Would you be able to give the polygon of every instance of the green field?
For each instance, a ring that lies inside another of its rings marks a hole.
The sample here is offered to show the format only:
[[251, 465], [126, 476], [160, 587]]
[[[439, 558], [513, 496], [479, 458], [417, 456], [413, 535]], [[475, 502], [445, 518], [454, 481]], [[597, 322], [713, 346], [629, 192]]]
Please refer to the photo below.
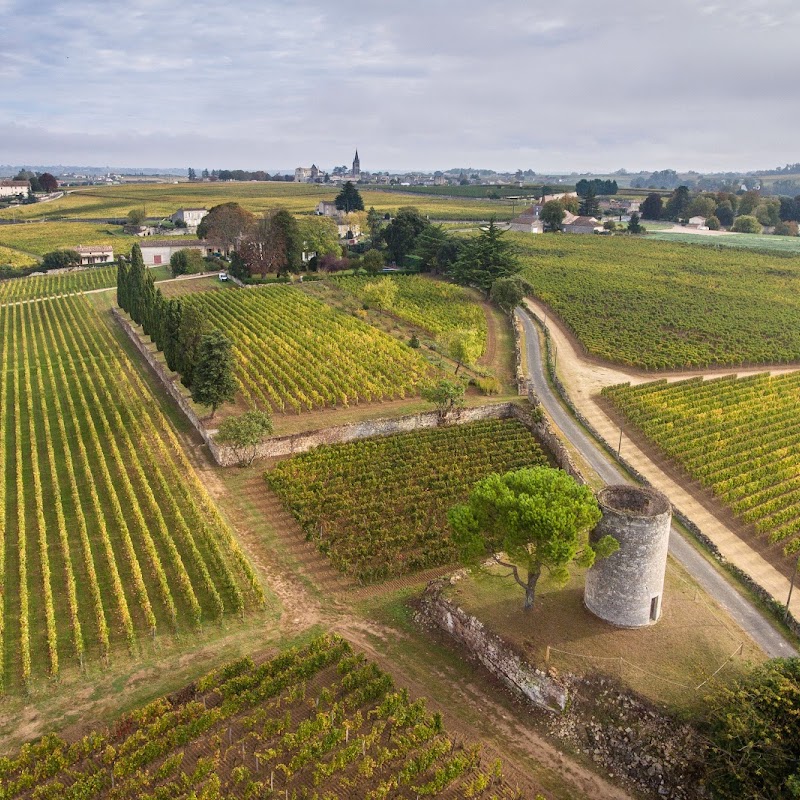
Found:
[[209, 325], [218, 327], [232, 338], [236, 360], [236, 377], [241, 398], [246, 404], [282, 411], [300, 411], [400, 398], [418, 393], [419, 384], [430, 374], [430, 366], [417, 351], [359, 320], [338, 311], [289, 286], [274, 285], [242, 291], [233, 289], [186, 295], [183, 301], [203, 310]]
[[113, 246], [115, 254], [128, 253], [134, 241], [139, 241], [137, 237], [123, 234], [120, 226], [91, 223], [81, 223], [49, 221], [47, 222], [0, 226], [0, 245], [30, 254], [41, 256], [49, 252], [60, 249], [67, 249], [82, 245], [96, 245], [103, 244]]
[[[398, 287], [397, 295], [389, 311], [397, 317], [423, 329], [435, 336], [459, 329], [476, 331], [486, 346], [487, 324], [485, 314], [473, 291], [452, 284], [412, 275], [390, 277]], [[373, 279], [346, 276], [334, 278], [335, 283], [364, 300], [364, 287]]]
[[17, 278], [0, 281], [0, 304], [87, 291], [116, 286], [117, 272], [116, 266], [97, 267], [50, 275]]
[[112, 730], [93, 731], [71, 744], [52, 734], [0, 761], [3, 800], [26, 797], [78, 800], [132, 798], [151, 800], [234, 798], [284, 798], [328, 800], [349, 797], [364, 800], [465, 797], [504, 800], [522, 797], [503, 778], [500, 764], [482, 761], [479, 747], [455, 740], [445, 729], [440, 715], [427, 712], [424, 700], [411, 700], [405, 690], [396, 691], [391, 678], [336, 636], [324, 636], [257, 666], [248, 658], [229, 663], [168, 698], [159, 699], [124, 716]]
[[696, 379], [668, 384], [662, 381], [635, 386], [623, 385], [605, 388], [602, 393], [630, 422], [695, 479], [707, 487], [742, 520], [751, 523], [772, 542], [782, 542], [788, 555], [800, 550], [800, 372], [772, 377], [762, 374], [739, 379], [732, 377], [709, 380]]
[[523, 273], [533, 286], [536, 295], [555, 311], [591, 354], [614, 362], [648, 369], [790, 362], [800, 360], [800, 258], [740, 250], [722, 250], [629, 237], [615, 237], [513, 234], [509, 237], [519, 246], [525, 268]]
[[76, 667], [88, 659], [105, 659], [119, 642], [136, 652], [138, 635], [175, 634], [263, 602], [263, 593], [249, 564], [188, 461], [173, 430], [115, 337], [83, 296], [72, 297], [0, 307], [0, 541], [0, 572], [4, 601], [0, 618], [0, 679], [8, 691], [25, 688], [45, 676], [57, 677], [64, 667]]
[[516, 420], [489, 420], [318, 448], [280, 463], [267, 476], [267, 481], [304, 528], [308, 536], [340, 571], [367, 583], [455, 561], [455, 554], [446, 517], [450, 507], [465, 499], [474, 483], [491, 473], [548, 463], [545, 455], [530, 432]]
[[[90, 187], [73, 190], [60, 200], [0, 211], [0, 218], [56, 219], [60, 217], [81, 218], [124, 218], [131, 209], [144, 209], [149, 218], [160, 218], [169, 216], [181, 207], [211, 207], [224, 202], [237, 202], [254, 213], [260, 213], [279, 206], [297, 214], [312, 213], [320, 200], [332, 201], [339, 190], [335, 187], [278, 182], [260, 182], [202, 183], [171, 184], [131, 184], [122, 186]], [[485, 220], [492, 216], [504, 220], [512, 218], [514, 209], [510, 201], [462, 198], [455, 199], [415, 195], [359, 187], [366, 209], [373, 207], [380, 212], [393, 214], [402, 206], [414, 206], [433, 219], [452, 220]]]
[[688, 233], [669, 233], [665, 231], [656, 231], [650, 232], [651, 223], [645, 222], [648, 229], [647, 238], [654, 240], [687, 244], [711, 249], [724, 248], [735, 248], [749, 250], [761, 250], [767, 252], [784, 253], [792, 255], [800, 255], [800, 237], [778, 236], [762, 234], [739, 234], [727, 236], [717, 236], [711, 237]]

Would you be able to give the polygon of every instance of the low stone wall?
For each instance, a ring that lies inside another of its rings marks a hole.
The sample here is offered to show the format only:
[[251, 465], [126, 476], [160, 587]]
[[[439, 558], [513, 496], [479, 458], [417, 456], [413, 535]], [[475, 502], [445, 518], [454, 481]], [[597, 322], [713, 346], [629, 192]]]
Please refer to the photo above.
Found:
[[514, 691], [538, 706], [554, 712], [563, 712], [567, 704], [568, 694], [566, 687], [560, 682], [541, 671], [534, 668], [512, 650], [509, 644], [496, 635], [487, 630], [481, 622], [443, 597], [440, 593], [447, 580], [432, 582], [424, 592], [417, 615], [418, 622], [435, 625], [462, 644], [473, 658], [477, 660], [496, 677]]
[[166, 369], [149, 349], [128, 320], [117, 307], [112, 307], [112, 314], [121, 327], [150, 366], [168, 393], [176, 402], [183, 413], [200, 434], [210, 449], [215, 459], [220, 464], [218, 454], [219, 448], [201, 422], [177, 384]]
[[515, 374], [518, 393], [521, 397], [529, 394], [529, 389], [528, 382], [525, 376], [525, 370], [523, 365], [521, 339], [522, 335], [519, 322], [514, 314], [511, 315], [511, 324], [514, 334], [515, 360]]

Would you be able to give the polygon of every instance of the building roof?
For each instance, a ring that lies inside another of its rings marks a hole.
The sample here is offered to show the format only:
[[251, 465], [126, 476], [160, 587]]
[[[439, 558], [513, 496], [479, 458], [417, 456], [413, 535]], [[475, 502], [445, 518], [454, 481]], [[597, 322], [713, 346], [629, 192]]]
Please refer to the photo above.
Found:
[[169, 239], [158, 240], [148, 239], [141, 241], [140, 246], [142, 249], [149, 248], [180, 247], [178, 248], [215, 248], [219, 247], [218, 243], [204, 240], [188, 239], [185, 237], [176, 236]]
[[7, 187], [21, 187], [29, 188], [30, 184], [29, 180], [0, 180], [0, 186]]
[[185, 208], [181, 207], [183, 208], [178, 209], [178, 211], [185, 211], [183, 212], [192, 211], [206, 211], [208, 210], [204, 207], [200, 208]]
[[89, 246], [77, 246], [71, 249], [80, 254], [90, 254], [98, 252], [106, 253], [109, 252], [113, 252], [113, 245], [91, 245]]
[[528, 225], [532, 224], [537, 223], [541, 224], [541, 218], [533, 214], [525, 213], [513, 219], [512, 219], [510, 224], [515, 224]]
[[583, 216], [578, 216], [570, 222], [565, 224], [576, 226], [590, 226], [595, 227], [599, 225], [599, 220], [593, 217]]

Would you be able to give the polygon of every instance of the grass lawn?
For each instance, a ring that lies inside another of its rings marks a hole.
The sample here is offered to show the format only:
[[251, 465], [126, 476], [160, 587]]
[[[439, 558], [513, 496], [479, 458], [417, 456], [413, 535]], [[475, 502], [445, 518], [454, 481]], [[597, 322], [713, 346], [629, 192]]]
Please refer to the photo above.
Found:
[[710, 249], [733, 248], [800, 255], [800, 237], [779, 236], [760, 234], [737, 234], [729, 236], [716, 236], [712, 237], [688, 233], [673, 233], [665, 231], [659, 231], [654, 227], [660, 223], [648, 223], [644, 224], [648, 231], [647, 238], [659, 241], [677, 242], [705, 247]]
[[[512, 579], [479, 572], [447, 589], [449, 598], [482, 621], [491, 630], [509, 641], [537, 667], [582, 675], [600, 673], [617, 678], [645, 697], [679, 712], [691, 712], [699, 708], [714, 686], [740, 675], [748, 665], [765, 660], [761, 651], [716, 603], [698, 587], [680, 565], [670, 558], [666, 576], [662, 617], [654, 626], [638, 629], [619, 629], [592, 615], [583, 605], [583, 570], [575, 569], [568, 585], [560, 590], [541, 578], [534, 609], [528, 615], [522, 610], [524, 594]], [[713, 680], [706, 682], [723, 663], [723, 668]], [[550, 662], [545, 662], [548, 646], [550, 650]]]

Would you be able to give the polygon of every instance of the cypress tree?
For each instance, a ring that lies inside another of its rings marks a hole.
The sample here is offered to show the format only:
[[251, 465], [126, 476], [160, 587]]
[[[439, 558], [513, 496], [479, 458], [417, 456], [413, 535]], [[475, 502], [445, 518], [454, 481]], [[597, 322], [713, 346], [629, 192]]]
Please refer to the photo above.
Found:
[[203, 335], [200, 344], [192, 382], [192, 399], [198, 404], [211, 407], [213, 417], [217, 408], [225, 402], [231, 402], [235, 399], [236, 385], [234, 374], [234, 362], [231, 340], [217, 328]]

